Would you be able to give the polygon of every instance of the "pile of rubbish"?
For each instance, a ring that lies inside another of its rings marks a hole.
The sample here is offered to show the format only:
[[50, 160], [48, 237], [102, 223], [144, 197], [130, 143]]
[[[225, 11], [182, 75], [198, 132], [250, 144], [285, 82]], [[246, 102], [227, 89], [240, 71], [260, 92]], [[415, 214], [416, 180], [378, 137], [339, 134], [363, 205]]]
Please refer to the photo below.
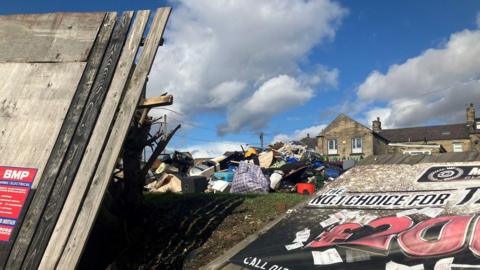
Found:
[[300, 142], [293, 141], [288, 143], [277, 143], [264, 149], [250, 147], [245, 151], [226, 152], [222, 156], [211, 159], [195, 160], [189, 152], [177, 152], [161, 157], [152, 167], [151, 176], [147, 181], [146, 190], [150, 192], [175, 192], [192, 193], [207, 192], [254, 193], [285, 192], [297, 192], [303, 194], [311, 194], [323, 186], [325, 181], [332, 181], [346, 170], [355, 165], [352, 160], [341, 162], [329, 162], [327, 158], [320, 155]]

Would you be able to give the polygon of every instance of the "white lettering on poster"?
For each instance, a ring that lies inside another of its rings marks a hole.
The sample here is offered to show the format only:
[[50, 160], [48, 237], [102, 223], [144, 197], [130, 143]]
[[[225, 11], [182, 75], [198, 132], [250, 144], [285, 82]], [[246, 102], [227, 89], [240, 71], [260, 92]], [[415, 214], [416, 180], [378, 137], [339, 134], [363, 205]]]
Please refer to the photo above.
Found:
[[318, 207], [344, 207], [367, 208], [382, 208], [386, 209], [399, 208], [428, 207], [432, 207], [445, 206], [452, 194], [451, 192], [440, 192], [436, 191], [420, 192], [407, 192], [377, 193], [354, 193], [350, 194], [346, 193], [336, 194], [336, 191], [333, 195], [329, 190], [327, 192], [316, 197], [309, 201], [308, 205]]
[[243, 261], [244, 264], [252, 267], [256, 269], [269, 270], [288, 270], [290, 269], [276, 264], [272, 264], [259, 258], [255, 257], [245, 257]]

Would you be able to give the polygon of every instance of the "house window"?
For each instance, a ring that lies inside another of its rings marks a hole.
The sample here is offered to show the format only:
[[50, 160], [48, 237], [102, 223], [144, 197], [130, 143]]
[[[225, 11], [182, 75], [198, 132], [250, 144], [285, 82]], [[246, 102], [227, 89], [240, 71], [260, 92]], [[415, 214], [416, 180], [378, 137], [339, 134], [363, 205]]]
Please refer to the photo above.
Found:
[[333, 155], [338, 154], [338, 149], [337, 140], [335, 139], [331, 139], [327, 141], [328, 145], [328, 153], [329, 155]]
[[453, 152], [463, 152], [463, 143], [453, 143]]
[[363, 153], [362, 146], [362, 138], [352, 138], [352, 153], [355, 154]]

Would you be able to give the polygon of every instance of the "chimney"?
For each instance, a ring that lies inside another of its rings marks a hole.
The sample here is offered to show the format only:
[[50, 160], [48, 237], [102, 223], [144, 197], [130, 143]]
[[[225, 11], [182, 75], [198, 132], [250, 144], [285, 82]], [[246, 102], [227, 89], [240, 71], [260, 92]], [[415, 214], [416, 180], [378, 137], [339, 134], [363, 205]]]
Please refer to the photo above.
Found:
[[373, 121], [372, 122], [372, 130], [375, 132], [380, 132], [381, 130], [381, 122], [379, 117], [377, 117], [377, 119]]
[[310, 134], [308, 132], [307, 134], [307, 138], [310, 138]]
[[472, 127], [474, 127], [475, 117], [475, 107], [472, 102], [466, 109], [466, 122], [467, 126]]

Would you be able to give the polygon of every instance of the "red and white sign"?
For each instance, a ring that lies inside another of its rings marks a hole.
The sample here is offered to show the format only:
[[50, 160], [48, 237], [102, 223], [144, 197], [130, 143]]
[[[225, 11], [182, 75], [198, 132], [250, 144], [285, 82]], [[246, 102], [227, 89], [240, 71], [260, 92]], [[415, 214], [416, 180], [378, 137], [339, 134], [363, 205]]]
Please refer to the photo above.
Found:
[[37, 169], [28, 168], [8, 167], [0, 166], [0, 241], [7, 241], [9, 240], [15, 226], [22, 210], [29, 193], [31, 185], [33, 182], [37, 172]]
[[6, 167], [0, 166], [0, 180], [14, 181], [18, 181], [32, 183], [35, 177], [37, 170], [37, 169], [28, 168]]

